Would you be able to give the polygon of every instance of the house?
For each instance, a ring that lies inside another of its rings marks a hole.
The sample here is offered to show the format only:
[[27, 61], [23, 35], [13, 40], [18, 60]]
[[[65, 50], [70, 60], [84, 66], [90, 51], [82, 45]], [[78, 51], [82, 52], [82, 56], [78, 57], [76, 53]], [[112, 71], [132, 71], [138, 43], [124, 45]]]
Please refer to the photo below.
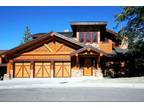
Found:
[[0, 55], [0, 65], [2, 65], [6, 64], [6, 74], [8, 78], [62, 78], [75, 77], [90, 76], [103, 77], [104, 73], [103, 72], [104, 69], [102, 64], [105, 64], [109, 58], [113, 58], [116, 54], [115, 50], [113, 49], [117, 48], [121, 49], [120, 40], [117, 39], [117, 33], [113, 31], [106, 28], [107, 24], [108, 23], [101, 21], [103, 22], [71, 22], [71, 24], [72, 32], [60, 32], [40, 33], [32, 35], [32, 39], [31, 41], [24, 44], [18, 46], [5, 52]]

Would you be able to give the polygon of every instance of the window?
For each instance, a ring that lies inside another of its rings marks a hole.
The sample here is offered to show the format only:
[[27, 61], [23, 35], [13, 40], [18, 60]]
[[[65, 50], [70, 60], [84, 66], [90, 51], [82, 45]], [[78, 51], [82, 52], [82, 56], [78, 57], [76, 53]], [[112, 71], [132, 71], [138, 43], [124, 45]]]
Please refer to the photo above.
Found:
[[104, 39], [104, 42], [108, 42], [108, 38], [106, 36]]
[[96, 61], [97, 60], [93, 59], [93, 67], [97, 66], [96, 65]]
[[84, 33], [82, 32], [80, 32], [79, 37], [79, 41], [82, 42], [83, 42], [84, 38]]
[[79, 42], [92, 42], [90, 43], [94, 42], [97, 42], [97, 32], [79, 32]]
[[86, 32], [86, 42], [90, 42], [90, 32]]
[[92, 38], [93, 42], [97, 42], [97, 33], [96, 32], [92, 32]]

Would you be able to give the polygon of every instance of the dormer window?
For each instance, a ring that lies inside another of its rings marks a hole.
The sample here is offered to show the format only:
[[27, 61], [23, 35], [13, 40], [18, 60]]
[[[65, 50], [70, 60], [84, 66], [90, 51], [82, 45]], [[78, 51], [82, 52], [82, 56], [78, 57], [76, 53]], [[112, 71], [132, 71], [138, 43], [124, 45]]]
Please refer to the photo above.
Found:
[[96, 32], [92, 32], [92, 38], [93, 42], [97, 42], [97, 33]]
[[80, 42], [84, 42], [84, 32], [80, 32], [79, 35], [79, 40]]
[[86, 32], [86, 42], [90, 42], [90, 32]]
[[97, 42], [97, 32], [79, 32], [79, 42], [90, 43]]
[[104, 39], [104, 42], [108, 42], [108, 38], [106, 36]]

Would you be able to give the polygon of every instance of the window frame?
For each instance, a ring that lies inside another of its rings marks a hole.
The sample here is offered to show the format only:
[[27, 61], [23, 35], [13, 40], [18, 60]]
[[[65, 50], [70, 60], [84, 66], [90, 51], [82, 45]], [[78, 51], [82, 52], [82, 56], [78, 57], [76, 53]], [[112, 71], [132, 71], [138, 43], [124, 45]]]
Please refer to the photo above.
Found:
[[[96, 42], [97, 42], [97, 32], [92, 32], [92, 39], [93, 43]], [[95, 37], [95, 38], [94, 39], [94, 37]]]
[[79, 32], [79, 42], [84, 42], [84, 32]]
[[86, 43], [90, 43], [91, 41], [91, 33], [90, 32], [86, 32], [86, 39], [85, 37], [86, 41], [85, 39]]

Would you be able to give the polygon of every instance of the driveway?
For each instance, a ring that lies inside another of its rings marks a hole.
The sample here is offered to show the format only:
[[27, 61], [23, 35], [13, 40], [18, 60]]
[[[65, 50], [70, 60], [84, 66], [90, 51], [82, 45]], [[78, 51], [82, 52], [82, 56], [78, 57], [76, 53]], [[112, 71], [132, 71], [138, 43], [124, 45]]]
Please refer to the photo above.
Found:
[[80, 88], [40, 88], [16, 89], [4, 89], [0, 90], [0, 101], [26, 101], [30, 102], [35, 101], [144, 101], [144, 89], [137, 89], [119, 88], [97, 88], [93, 87], [88, 88], [82, 87], [83, 88], [78, 87]]
[[48, 78], [36, 79], [32, 78], [26, 79], [14, 79], [10, 80], [0, 81], [0, 101], [51, 101], [144, 101], [144, 77], [130, 78], [109, 79], [97, 79], [94, 77], [89, 78], [85, 77], [86, 78], [60, 78], [46, 79]]

